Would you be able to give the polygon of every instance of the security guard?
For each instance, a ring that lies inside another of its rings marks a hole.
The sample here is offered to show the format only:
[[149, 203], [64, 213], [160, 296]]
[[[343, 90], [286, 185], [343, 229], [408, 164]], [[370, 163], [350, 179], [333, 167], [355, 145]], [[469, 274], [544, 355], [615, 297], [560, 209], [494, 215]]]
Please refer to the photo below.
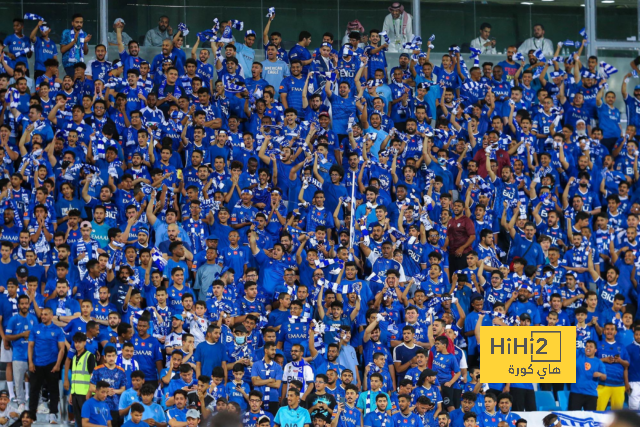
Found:
[[[95, 355], [86, 349], [87, 335], [81, 332], [77, 332], [73, 337], [76, 353], [71, 362], [71, 382], [69, 403], [72, 404], [76, 427], [82, 427], [82, 417], [81, 415], [82, 407], [87, 400], [90, 388], [90, 382], [92, 373], [96, 365]], [[65, 390], [69, 389], [68, 376], [65, 380]]]

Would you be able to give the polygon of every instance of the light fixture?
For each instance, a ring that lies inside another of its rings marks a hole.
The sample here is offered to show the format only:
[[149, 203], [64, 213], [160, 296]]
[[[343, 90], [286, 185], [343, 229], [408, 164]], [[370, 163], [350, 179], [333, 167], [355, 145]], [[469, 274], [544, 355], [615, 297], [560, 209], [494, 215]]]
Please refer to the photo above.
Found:
[[610, 4], [615, 3], [615, 0], [602, 0], [602, 3], [605, 4]]
[[521, 2], [522, 5], [533, 5], [533, 3], [531, 2]]
[[540, 0], [543, 2], [551, 2], [555, 0], [553, 0]]

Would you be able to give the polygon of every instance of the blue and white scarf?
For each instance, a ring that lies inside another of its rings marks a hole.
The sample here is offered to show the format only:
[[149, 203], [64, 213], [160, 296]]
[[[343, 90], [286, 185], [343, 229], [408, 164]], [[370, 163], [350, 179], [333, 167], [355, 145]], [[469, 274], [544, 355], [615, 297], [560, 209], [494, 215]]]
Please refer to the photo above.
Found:
[[163, 272], [167, 264], [167, 260], [163, 257], [160, 251], [155, 247], [154, 247], [152, 248], [151, 249], [151, 253], [153, 265], [161, 272]]
[[234, 349], [231, 354], [232, 358], [236, 361], [243, 358], [250, 358], [251, 352], [250, 353], [250, 348], [248, 344], [240, 345], [238, 345], [234, 343]]
[[297, 371], [297, 378], [303, 385], [303, 390], [306, 389], [306, 382], [304, 376], [304, 367], [309, 365], [304, 361], [304, 359], [299, 360], [301, 361], [296, 362], [292, 361], [291, 364]]
[[497, 318], [496, 317], [500, 319], [508, 326], [516, 325], [520, 326], [520, 318], [517, 316], [512, 316], [508, 317], [504, 314], [494, 311], [493, 312], [487, 311], [482, 311], [483, 314], [490, 315], [495, 318]]
[[[80, 30], [78, 38], [76, 44], [75, 42], [68, 52], [69, 54], [67, 59], [69, 63], [84, 62], [84, 45], [86, 34], [83, 30]], [[75, 30], [71, 29], [70, 34], [72, 41], [75, 36]], [[78, 50], [78, 44], [80, 45], [79, 54], [80, 59], [79, 60], [75, 57]]]
[[344, 294], [353, 293], [355, 288], [350, 284], [340, 284], [324, 279], [319, 279], [317, 283], [319, 287], [320, 286], [326, 289], [328, 289], [336, 293]]
[[337, 258], [333, 258], [335, 259], [321, 259], [323, 260], [318, 259], [314, 261], [315, 264], [317, 268], [325, 268], [335, 264], [337, 264], [336, 267], [331, 270], [330, 271], [331, 274], [339, 274], [340, 270], [342, 269], [344, 265], [343, 261]]
[[26, 20], [30, 20], [43, 21], [43, 25], [40, 28], [43, 33], [44, 33], [49, 30], [49, 27], [45, 25], [47, 24], [44, 18], [39, 15], [31, 13], [25, 13], [23, 19]]
[[178, 25], [178, 30], [181, 31], [183, 36], [187, 36], [189, 33], [189, 31], [185, 23], [180, 22]]

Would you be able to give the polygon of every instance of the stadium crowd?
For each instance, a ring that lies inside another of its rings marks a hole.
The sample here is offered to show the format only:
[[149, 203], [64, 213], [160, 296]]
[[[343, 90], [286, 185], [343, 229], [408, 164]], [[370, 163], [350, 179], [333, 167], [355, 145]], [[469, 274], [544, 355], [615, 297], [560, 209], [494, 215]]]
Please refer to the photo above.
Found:
[[[566, 384], [495, 384], [479, 367], [479, 326], [574, 326], [577, 331], [577, 382], [569, 385], [569, 410], [640, 408], [640, 329], [637, 288], [640, 272], [640, 194], [636, 127], [640, 122], [640, 85], [636, 85], [638, 60], [631, 63], [621, 87], [606, 84], [615, 67], [582, 54], [588, 35], [581, 31], [581, 42], [552, 44], [539, 23], [521, 47], [510, 46], [502, 63], [483, 62], [480, 56], [496, 52], [490, 24], [483, 24], [466, 63], [457, 45], [437, 59], [431, 52], [438, 40], [390, 34], [411, 19], [394, 3], [382, 29], [349, 33], [343, 46], [328, 32], [318, 41], [302, 30], [296, 45], [285, 51], [273, 7], [261, 37], [237, 20], [214, 20], [214, 28], [200, 32], [188, 58], [180, 47], [189, 29], [181, 22], [174, 32], [165, 16], [144, 40], [160, 49], [155, 57], [141, 58], [139, 42], [123, 36], [124, 20], [116, 20], [110, 42], [118, 46], [119, 59], [107, 62], [105, 45], [95, 45], [95, 59], [85, 62], [91, 36], [83, 31], [83, 16], [75, 14], [57, 46], [43, 17], [31, 14], [13, 20], [13, 33], [4, 39], [0, 69], [0, 226], [0, 362], [6, 364], [7, 390], [0, 392], [0, 426], [28, 426], [37, 418], [60, 424], [60, 408], [69, 406], [69, 418], [82, 427], [192, 427], [216, 414], [237, 414], [245, 427], [524, 427], [528, 422], [511, 411], [536, 411], [535, 389], [562, 393]], [[627, 123], [623, 128], [615, 97], [625, 99]], [[392, 42], [399, 63], [388, 63], [385, 55]], [[265, 49], [266, 60], [255, 62], [255, 49]]]

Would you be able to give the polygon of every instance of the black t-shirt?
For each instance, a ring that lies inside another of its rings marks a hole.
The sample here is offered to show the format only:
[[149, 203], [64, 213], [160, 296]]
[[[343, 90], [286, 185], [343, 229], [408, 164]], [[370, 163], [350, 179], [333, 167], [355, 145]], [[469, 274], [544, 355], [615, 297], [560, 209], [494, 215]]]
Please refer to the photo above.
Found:
[[309, 409], [319, 403], [324, 403], [333, 411], [337, 403], [335, 397], [325, 391], [323, 394], [310, 393], [307, 397], [305, 401], [306, 408]]
[[[201, 402], [197, 390], [196, 391], [192, 391], [187, 394], [187, 407], [194, 407], [202, 413]], [[207, 393], [204, 400], [205, 402], [205, 407], [209, 405], [215, 399], [211, 395]]]

